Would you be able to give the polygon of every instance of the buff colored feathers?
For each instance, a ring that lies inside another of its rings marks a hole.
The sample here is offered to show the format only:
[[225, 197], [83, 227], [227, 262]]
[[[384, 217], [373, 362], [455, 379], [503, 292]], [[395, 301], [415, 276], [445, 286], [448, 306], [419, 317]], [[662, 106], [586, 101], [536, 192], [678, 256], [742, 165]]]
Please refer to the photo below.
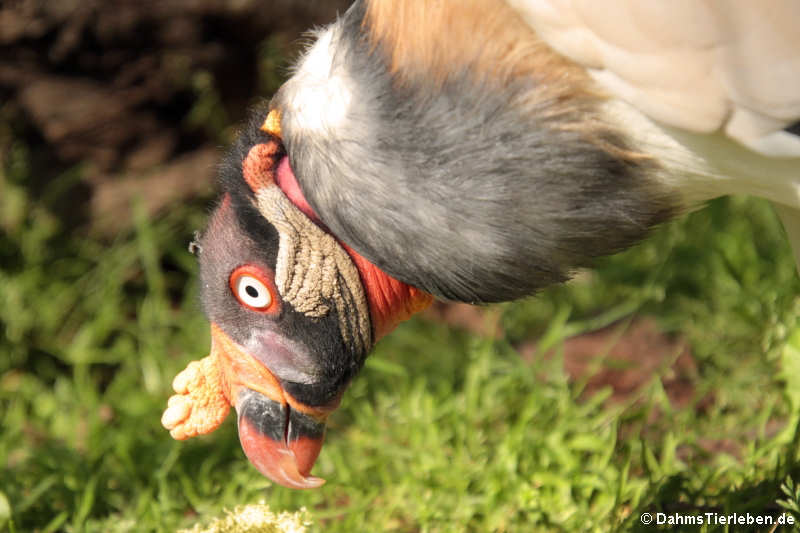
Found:
[[718, 130], [763, 155], [800, 157], [800, 139], [782, 130], [800, 118], [800, 32], [796, 26], [800, 18], [800, 3], [794, 0], [738, 1], [711, 1], [685, 0], [664, 2], [657, 0], [628, 0], [612, 2], [599, 8], [596, 2], [580, 0], [508, 0], [551, 47], [587, 69], [602, 86], [661, 123], [699, 133], [709, 133]]

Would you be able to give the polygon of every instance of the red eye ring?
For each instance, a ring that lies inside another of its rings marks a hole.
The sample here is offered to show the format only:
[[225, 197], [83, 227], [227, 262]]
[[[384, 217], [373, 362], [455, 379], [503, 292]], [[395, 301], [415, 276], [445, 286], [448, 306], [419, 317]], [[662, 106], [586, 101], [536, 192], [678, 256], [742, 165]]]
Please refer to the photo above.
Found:
[[229, 286], [233, 295], [241, 305], [253, 311], [265, 313], [276, 313], [280, 307], [278, 293], [274, 284], [273, 276], [265, 270], [255, 265], [244, 265], [236, 268], [231, 274], [229, 280]]

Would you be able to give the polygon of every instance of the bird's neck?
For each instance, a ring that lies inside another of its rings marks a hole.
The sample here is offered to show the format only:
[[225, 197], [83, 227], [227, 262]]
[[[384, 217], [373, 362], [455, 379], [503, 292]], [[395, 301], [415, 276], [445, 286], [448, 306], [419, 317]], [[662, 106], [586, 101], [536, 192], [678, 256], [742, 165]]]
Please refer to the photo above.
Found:
[[[337, 239], [347, 252], [358, 269], [368, 302], [375, 338], [377, 340], [390, 332], [401, 322], [406, 320], [414, 314], [427, 308], [433, 301], [432, 295], [396, 279], [390, 276], [346, 244]], [[278, 167], [275, 179], [278, 186], [295, 206], [319, 226], [330, 233], [327, 227], [307, 201], [290, 167], [288, 157], [284, 157]]]

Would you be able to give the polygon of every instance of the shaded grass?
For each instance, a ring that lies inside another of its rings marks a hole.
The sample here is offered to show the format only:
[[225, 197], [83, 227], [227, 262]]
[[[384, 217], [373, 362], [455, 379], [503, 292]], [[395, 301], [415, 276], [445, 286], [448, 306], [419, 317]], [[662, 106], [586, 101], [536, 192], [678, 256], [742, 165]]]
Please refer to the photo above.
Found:
[[[314, 472], [330, 481], [317, 491], [297, 492], [272, 485], [248, 465], [240, 449], [232, 419], [211, 436], [175, 443], [158, 424], [172, 377], [190, 361], [208, 353], [208, 327], [197, 306], [196, 264], [185, 248], [193, 229], [203, 225], [203, 206], [178, 206], [168, 215], [151, 221], [137, 208], [135, 229], [109, 244], [63, 228], [52, 209], [80, 169], [65, 174], [36, 201], [27, 189], [29, 156], [24, 146], [12, 142], [4, 153], [0, 192], [0, 527], [13, 531], [174, 531], [220, 514], [224, 508], [265, 500], [274, 511], [307, 507], [318, 531], [637, 531], [642, 511], [779, 513], [784, 506], [797, 512], [796, 467], [800, 338], [796, 324], [798, 280], [779, 224], [767, 203], [738, 198], [715, 201], [709, 208], [659, 230], [648, 243], [601, 262], [596, 271], [530, 300], [498, 306], [505, 337], [497, 340], [415, 318], [380, 343], [331, 421], [326, 444]], [[686, 336], [698, 365], [692, 402], [680, 410], [670, 404], [658, 375], [623, 404], [608, 403], [609, 390], [585, 398], [581, 383], [568, 380], [559, 355], [565, 338], [635, 314], [653, 316], [664, 330]], [[517, 348], [537, 339], [540, 353], [525, 362]], [[699, 531], [725, 531], [719, 526], [694, 528]]]

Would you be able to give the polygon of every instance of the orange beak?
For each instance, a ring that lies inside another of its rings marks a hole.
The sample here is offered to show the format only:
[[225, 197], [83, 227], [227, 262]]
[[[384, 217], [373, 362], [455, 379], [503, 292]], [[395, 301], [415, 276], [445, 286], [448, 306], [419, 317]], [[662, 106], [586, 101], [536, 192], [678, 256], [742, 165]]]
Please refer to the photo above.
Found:
[[283, 486], [300, 489], [320, 487], [325, 481], [309, 474], [319, 454], [324, 438], [326, 417], [338, 406], [310, 407], [299, 402], [284, 390], [279, 381], [266, 367], [234, 341], [216, 324], [211, 323], [211, 353], [201, 361], [190, 363], [185, 370], [176, 376], [173, 386], [177, 394], [170, 398], [167, 409], [162, 417], [162, 424], [179, 440], [210, 432], [217, 428], [227, 415], [231, 404], [237, 411], [240, 443], [248, 459], [264, 475]]
[[313, 408], [303, 405], [284, 391], [279, 382], [264, 365], [246, 352], [216, 325], [211, 324], [212, 356], [216, 355], [223, 373], [223, 389], [229, 402], [237, 411], [240, 443], [249, 460], [263, 474], [279, 484], [292, 488], [314, 488], [322, 485], [325, 480], [309, 475], [321, 449], [324, 438], [325, 420], [333, 408], [327, 409]]

